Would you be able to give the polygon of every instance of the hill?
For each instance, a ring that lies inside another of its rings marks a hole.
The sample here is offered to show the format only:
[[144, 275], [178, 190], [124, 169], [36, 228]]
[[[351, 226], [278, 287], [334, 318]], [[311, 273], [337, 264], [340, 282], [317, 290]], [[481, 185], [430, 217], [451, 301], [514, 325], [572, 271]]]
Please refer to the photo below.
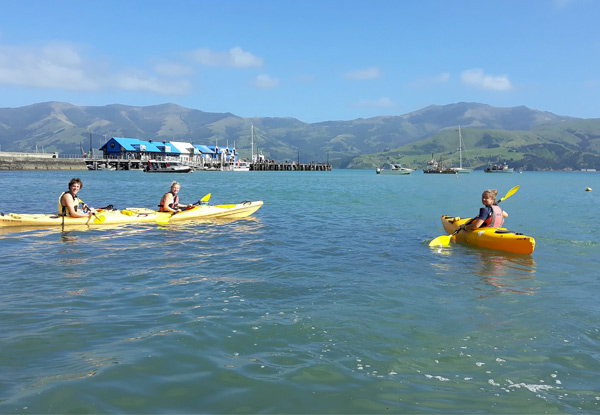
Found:
[[[521, 170], [569, 170], [592, 169], [600, 170], [600, 119], [578, 120], [572, 119], [553, 125], [546, 125], [527, 131], [513, 131], [489, 129], [462, 128], [463, 152], [463, 166], [482, 170], [491, 163], [506, 162], [512, 167]], [[432, 157], [436, 159], [443, 158], [445, 166], [459, 166], [459, 143], [458, 128], [450, 128], [421, 141], [383, 152], [347, 158], [336, 162], [333, 167], [342, 168], [376, 168], [391, 163], [400, 163], [407, 167], [421, 169]]]
[[[330, 121], [310, 124], [293, 118], [246, 118], [227, 113], [211, 113], [170, 104], [140, 107], [115, 104], [99, 107], [74, 105], [58, 102], [47, 102], [16, 108], [0, 108], [0, 149], [6, 151], [39, 151], [79, 154], [81, 146], [98, 148], [109, 138], [115, 136], [145, 139], [187, 141], [199, 144], [235, 145], [243, 157], [250, 157], [250, 125], [255, 127], [254, 144], [266, 157], [279, 160], [300, 158], [302, 162], [335, 160], [334, 167], [373, 168], [387, 161], [401, 162], [419, 167], [435, 153], [450, 157], [458, 147], [456, 128], [461, 124], [467, 149], [476, 152], [476, 164], [481, 165], [494, 158], [503, 158], [530, 168], [547, 167], [554, 158], [559, 168], [581, 168], [577, 162], [595, 166], [599, 150], [597, 137], [600, 133], [596, 120], [583, 120], [530, 109], [526, 107], [500, 108], [478, 103], [460, 103], [441, 106], [434, 105], [401, 116], [386, 116], [346, 121]], [[563, 151], [577, 153], [567, 160]]]

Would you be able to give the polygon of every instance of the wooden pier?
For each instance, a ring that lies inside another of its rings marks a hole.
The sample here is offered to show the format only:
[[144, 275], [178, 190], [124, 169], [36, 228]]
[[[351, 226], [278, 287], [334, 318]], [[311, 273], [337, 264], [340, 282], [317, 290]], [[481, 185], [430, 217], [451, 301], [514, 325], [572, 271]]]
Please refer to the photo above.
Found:
[[274, 162], [276, 161], [266, 162], [267, 161], [250, 164], [250, 171], [331, 171], [332, 169], [330, 164], [324, 163], [315, 163], [313, 162], [309, 163], [287, 162]]
[[[261, 161], [250, 164], [250, 171], [332, 171], [331, 164], [325, 163], [299, 163], [295, 161], [292, 162]], [[146, 167], [148, 160], [117, 158], [85, 158], [85, 163], [89, 169], [94, 170], [108, 169], [113, 170], [141, 170]], [[219, 170], [226, 171], [232, 168], [228, 165], [210, 164], [212, 165], [189, 165], [196, 171], [217, 171]]]

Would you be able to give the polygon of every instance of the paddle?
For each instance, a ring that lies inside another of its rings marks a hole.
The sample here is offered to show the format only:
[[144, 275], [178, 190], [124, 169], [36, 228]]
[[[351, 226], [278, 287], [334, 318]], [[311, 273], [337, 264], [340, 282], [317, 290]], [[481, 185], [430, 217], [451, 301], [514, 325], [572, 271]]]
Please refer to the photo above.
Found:
[[[431, 241], [429, 245], [430, 247], [443, 246], [450, 246], [451, 238], [463, 229], [459, 228], [450, 235], [443, 235], [438, 237]], [[499, 200], [495, 203], [498, 204], [504, 200], [508, 198], [518, 191], [520, 186], [518, 185], [508, 191], [506, 195]]]
[[[178, 213], [178, 212], [171, 213], [169, 212], [159, 212], [156, 219], [156, 223], [160, 225], [165, 225], [169, 224], [170, 218], [174, 215]], [[206, 203], [207, 203], [211, 197], [211, 193], [210, 193], [201, 198], [197, 203], [196, 201], [195, 205], [202, 205], [204, 201]]]
[[[94, 222], [96, 224], [102, 224], [106, 219], [107, 218], [103, 215], [98, 216], [94, 213], [91, 214], [95, 217]], [[79, 200], [82, 204], [86, 204], [80, 198]]]
[[208, 203], [209, 199], [210, 201], [211, 193], [210, 193], [206, 195], [201, 199], [197, 202], [196, 201], [195, 205], [200, 205]]

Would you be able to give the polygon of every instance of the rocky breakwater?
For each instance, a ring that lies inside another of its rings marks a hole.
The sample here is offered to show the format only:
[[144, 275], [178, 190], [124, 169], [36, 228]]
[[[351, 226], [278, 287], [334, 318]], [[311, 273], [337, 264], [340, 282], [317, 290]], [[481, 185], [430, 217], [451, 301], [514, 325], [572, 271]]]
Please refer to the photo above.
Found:
[[87, 168], [83, 158], [60, 158], [58, 153], [28, 153], [6, 152], [0, 152], [0, 170], [86, 170]]

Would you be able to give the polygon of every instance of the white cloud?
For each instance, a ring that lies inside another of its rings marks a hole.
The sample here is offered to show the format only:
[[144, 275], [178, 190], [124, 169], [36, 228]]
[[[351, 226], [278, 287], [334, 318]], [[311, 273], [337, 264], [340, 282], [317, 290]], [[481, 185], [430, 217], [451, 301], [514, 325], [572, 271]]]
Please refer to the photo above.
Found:
[[362, 80], [375, 79], [381, 77], [381, 70], [376, 67], [369, 67], [369, 68], [352, 71], [345, 74], [345, 78], [353, 80]]
[[157, 93], [163, 95], [184, 95], [189, 91], [190, 87], [189, 81], [185, 80], [167, 82], [148, 75], [145, 72], [137, 72], [127, 73], [129, 74], [120, 74], [114, 77], [113, 86], [123, 90], [139, 92], [148, 92]]
[[200, 49], [190, 52], [190, 55], [194, 61], [202, 65], [208, 66], [227, 67], [241, 68], [252, 67], [261, 67], [263, 64], [263, 59], [255, 56], [248, 52], [243, 51], [240, 47], [235, 47], [225, 52], [213, 51], [207, 48]]
[[191, 88], [187, 80], [165, 80], [152, 76], [141, 70], [121, 71], [113, 72], [107, 63], [89, 59], [74, 45], [66, 43], [47, 45], [41, 48], [25, 47], [0, 46], [0, 85], [12, 85], [39, 88], [58, 89], [82, 92], [92, 92], [104, 89], [116, 88], [131, 91], [151, 92], [168, 95], [173, 94], [184, 94]]
[[353, 104], [354, 107], [373, 108], [392, 108], [397, 107], [397, 104], [393, 102], [390, 98], [386, 97], [382, 97], [377, 99], [367, 99], [358, 101]]
[[487, 75], [484, 73], [482, 69], [470, 69], [462, 72], [461, 76], [461, 80], [463, 84], [475, 86], [486, 90], [503, 91], [512, 90], [512, 84], [506, 75], [497, 76]]
[[98, 81], [87, 74], [85, 63], [75, 48], [65, 44], [51, 44], [40, 49], [30, 48], [23, 48], [4, 46], [0, 46], [0, 84], [45, 88], [58, 88], [77, 91], [89, 91], [96, 90], [100, 86]]
[[273, 78], [268, 75], [264, 74], [262, 74], [258, 76], [253, 80], [252, 85], [258, 88], [264, 89], [275, 88], [279, 86], [280, 82], [279, 78]]
[[450, 77], [450, 73], [441, 73], [441, 74], [433, 76], [426, 77], [422, 77], [409, 84], [410, 87], [417, 88], [426, 88], [436, 84], [445, 83], [449, 81]]
[[180, 77], [190, 75], [193, 73], [193, 69], [189, 66], [176, 63], [172, 63], [164, 62], [165, 63], [160, 63], [155, 66], [155, 71], [159, 74], [166, 76], [176, 77]]

